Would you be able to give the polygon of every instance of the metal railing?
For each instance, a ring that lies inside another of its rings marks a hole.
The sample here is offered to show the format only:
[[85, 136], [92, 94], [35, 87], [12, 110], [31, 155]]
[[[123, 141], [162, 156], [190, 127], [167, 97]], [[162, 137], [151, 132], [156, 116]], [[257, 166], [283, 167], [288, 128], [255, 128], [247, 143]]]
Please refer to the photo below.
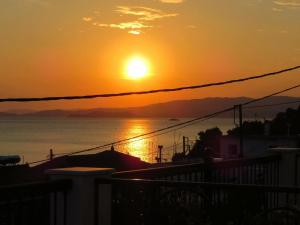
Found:
[[[2, 186], [0, 188], [0, 225], [55, 225], [56, 223], [57, 213], [64, 213], [64, 224], [66, 224], [66, 214], [67, 208], [66, 193], [71, 187], [70, 181], [66, 180], [58, 180], [56, 181], [52, 181], [32, 183], [18, 185]], [[63, 205], [62, 209], [57, 210], [57, 199], [59, 194], [64, 195]]]
[[229, 183], [244, 184], [279, 185], [279, 167], [280, 155], [273, 155], [250, 159], [237, 159], [211, 163], [212, 164], [199, 163], [184, 165], [170, 166], [131, 171], [121, 172], [116, 173], [112, 176], [115, 178], [136, 178], [141, 179], [164, 180], [182, 181], [201, 182]]
[[[300, 224], [300, 212], [298, 208], [300, 201], [300, 188], [262, 185], [229, 184], [173, 181], [128, 179], [100, 179], [96, 180], [96, 193], [100, 185], [111, 185], [112, 191], [112, 225], [178, 225], [199, 224], [224, 225], [228, 224], [237, 225], [263, 225], [270, 224], [293, 225]], [[100, 203], [98, 198], [95, 203], [95, 213], [97, 213]]]

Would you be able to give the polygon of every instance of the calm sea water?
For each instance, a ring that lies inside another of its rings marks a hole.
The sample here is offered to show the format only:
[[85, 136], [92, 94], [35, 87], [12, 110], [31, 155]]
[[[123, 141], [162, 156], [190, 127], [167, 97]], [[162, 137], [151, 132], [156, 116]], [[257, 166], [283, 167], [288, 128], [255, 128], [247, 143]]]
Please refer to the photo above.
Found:
[[[87, 118], [0, 118], [0, 155], [11, 155], [16, 154], [22, 156], [25, 162], [29, 162], [46, 158], [52, 148], [55, 154], [76, 151], [101, 145], [110, 143], [121, 139], [125, 139], [188, 120], [188, 118], [177, 121], [171, 121], [167, 119], [109, 119]], [[142, 140], [136, 140], [125, 145], [114, 146], [116, 150], [139, 157], [147, 161], [153, 161], [156, 156], [156, 150], [158, 145], [164, 145], [164, 153], [163, 158], [167, 160], [174, 151], [181, 151], [182, 147], [182, 136], [188, 136], [191, 142], [197, 138], [197, 132], [217, 126], [224, 132], [233, 127], [233, 120], [216, 118], [203, 122], [175, 131], [163, 135]]]

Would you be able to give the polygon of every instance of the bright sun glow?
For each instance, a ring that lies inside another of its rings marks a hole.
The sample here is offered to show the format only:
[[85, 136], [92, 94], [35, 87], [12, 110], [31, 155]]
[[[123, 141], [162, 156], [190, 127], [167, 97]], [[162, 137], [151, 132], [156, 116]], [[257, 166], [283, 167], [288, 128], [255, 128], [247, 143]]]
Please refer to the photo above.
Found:
[[144, 59], [140, 57], [133, 57], [127, 62], [126, 69], [126, 74], [129, 79], [136, 80], [140, 79], [148, 75], [149, 71], [149, 67], [148, 64], [145, 59]]

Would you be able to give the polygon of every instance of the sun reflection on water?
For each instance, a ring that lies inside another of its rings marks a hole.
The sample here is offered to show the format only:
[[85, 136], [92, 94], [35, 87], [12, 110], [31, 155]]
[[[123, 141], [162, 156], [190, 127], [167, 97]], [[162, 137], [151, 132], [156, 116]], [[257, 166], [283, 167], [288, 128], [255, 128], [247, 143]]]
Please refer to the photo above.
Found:
[[[122, 151], [131, 155], [139, 158], [144, 161], [151, 162], [153, 161], [153, 158], [155, 158], [153, 150], [153, 140], [149, 139], [139, 138], [135, 138], [121, 148], [121, 152]], [[144, 134], [150, 131], [149, 125], [146, 120], [131, 120], [127, 125], [125, 129], [125, 138], [129, 138]]]

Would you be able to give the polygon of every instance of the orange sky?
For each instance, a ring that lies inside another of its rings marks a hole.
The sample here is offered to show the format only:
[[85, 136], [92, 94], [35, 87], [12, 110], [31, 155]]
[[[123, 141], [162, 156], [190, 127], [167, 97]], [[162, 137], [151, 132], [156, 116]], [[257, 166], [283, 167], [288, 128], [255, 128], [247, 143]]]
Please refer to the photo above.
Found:
[[[196, 0], [117, 0], [107, 1], [91, 0], [87, 1], [79, 0], [11, 0], [0, 2], [0, 25], [1, 29], [0, 54], [0, 97], [35, 97], [59, 95], [75, 95], [145, 90], [198, 84], [236, 78], [279, 69], [300, 64], [300, 0], [234, 0], [228, 1], [212, 0], [208, 1]], [[277, 78], [269, 78], [237, 85], [183, 92], [179, 93], [82, 101], [20, 104], [10, 103], [1, 105], [3, 110], [20, 108], [37, 109], [62, 108], [126, 107], [173, 100], [219, 96], [246, 96], [257, 97], [295, 84], [300, 82], [299, 71]], [[124, 79], [124, 62], [134, 54], [139, 54], [148, 60], [151, 65], [151, 73], [145, 78], [137, 81]], [[293, 91], [289, 95], [299, 95], [300, 91]]]

